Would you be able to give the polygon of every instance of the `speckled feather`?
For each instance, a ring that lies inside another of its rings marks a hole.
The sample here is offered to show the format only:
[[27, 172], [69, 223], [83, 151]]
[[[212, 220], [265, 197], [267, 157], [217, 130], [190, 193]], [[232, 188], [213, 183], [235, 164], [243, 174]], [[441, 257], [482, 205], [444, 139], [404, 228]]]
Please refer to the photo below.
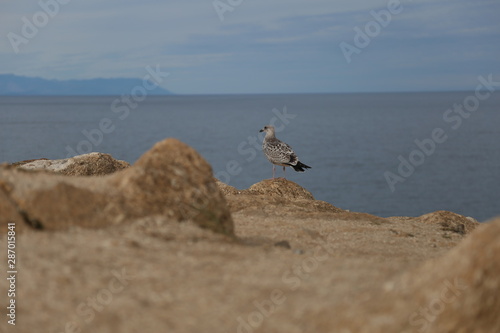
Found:
[[290, 146], [276, 138], [271, 138], [263, 140], [263, 151], [267, 159], [272, 163], [278, 165], [297, 165], [298, 159], [296, 155]]

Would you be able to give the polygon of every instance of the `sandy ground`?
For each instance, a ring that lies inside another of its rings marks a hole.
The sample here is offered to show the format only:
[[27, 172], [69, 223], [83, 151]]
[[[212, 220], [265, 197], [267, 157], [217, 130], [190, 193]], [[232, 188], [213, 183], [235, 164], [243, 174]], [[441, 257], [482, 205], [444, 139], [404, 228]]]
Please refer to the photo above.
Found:
[[[26, 232], [18, 237], [17, 326], [6, 325], [5, 317], [0, 326], [2, 331], [36, 332], [42, 328], [46, 332], [307, 332], [322, 326], [329, 330], [332, 325], [313, 322], [307, 314], [321, 309], [358, 308], [374, 290], [379, 290], [403, 273], [429, 259], [441, 256], [460, 242], [464, 236], [443, 230], [439, 225], [428, 225], [402, 218], [372, 221], [335, 218], [333, 214], [315, 214], [311, 217], [284, 218], [262, 211], [233, 213], [237, 241], [202, 229], [191, 223], [172, 223], [160, 217], [142, 219], [128, 225], [94, 230], [75, 228], [62, 232]], [[5, 310], [6, 288], [2, 283], [2, 305]], [[6, 240], [3, 236], [0, 247], [6, 249]]]

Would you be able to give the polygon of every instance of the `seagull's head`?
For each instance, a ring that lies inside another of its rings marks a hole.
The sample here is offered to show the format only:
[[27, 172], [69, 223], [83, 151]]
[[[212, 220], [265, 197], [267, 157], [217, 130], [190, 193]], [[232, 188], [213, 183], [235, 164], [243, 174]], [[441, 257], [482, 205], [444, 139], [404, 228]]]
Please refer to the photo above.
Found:
[[266, 134], [266, 136], [274, 135], [275, 134], [275, 130], [274, 126], [268, 125], [267, 124], [264, 128], [259, 131], [260, 132], [265, 132]]

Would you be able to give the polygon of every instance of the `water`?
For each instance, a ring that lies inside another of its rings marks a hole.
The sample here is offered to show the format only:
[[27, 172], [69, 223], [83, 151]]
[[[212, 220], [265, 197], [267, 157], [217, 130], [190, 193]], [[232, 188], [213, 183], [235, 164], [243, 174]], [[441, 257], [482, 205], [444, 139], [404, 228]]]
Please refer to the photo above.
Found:
[[[460, 104], [473, 93], [465, 92], [444, 93], [346, 94], [191, 96], [149, 96], [133, 108], [113, 97], [0, 97], [0, 161], [10, 162], [43, 157], [53, 159], [66, 158], [71, 152], [84, 153], [92, 150], [111, 154], [115, 157], [132, 163], [156, 142], [168, 137], [175, 137], [197, 149], [212, 165], [215, 173], [220, 179], [238, 188], [245, 188], [272, 175], [272, 168], [260, 150], [259, 129], [273, 121], [279, 131], [277, 137], [290, 144], [304, 163], [313, 168], [300, 174], [287, 168], [287, 177], [311, 191], [317, 199], [325, 200], [341, 208], [384, 216], [416, 216], [436, 210], [450, 210], [482, 221], [500, 214], [500, 111], [500, 94], [494, 94], [480, 103], [479, 108], [467, 118], [458, 117], [445, 121], [442, 116], [455, 103]], [[399, 156], [408, 160], [411, 154], [416, 165], [413, 171], [403, 167], [398, 174]], [[439, 138], [446, 137], [445, 142], [431, 144], [432, 130], [442, 128]], [[399, 176], [392, 191], [385, 177], [387, 171]], [[420, 152], [414, 140], [421, 140], [427, 153]], [[277, 168], [277, 176], [283, 172]]]

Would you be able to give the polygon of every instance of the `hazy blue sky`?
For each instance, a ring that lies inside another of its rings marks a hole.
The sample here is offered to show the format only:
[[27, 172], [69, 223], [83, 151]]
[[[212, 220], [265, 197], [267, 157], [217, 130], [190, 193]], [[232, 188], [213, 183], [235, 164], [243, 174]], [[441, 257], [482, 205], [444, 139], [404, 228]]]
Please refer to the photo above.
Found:
[[[119, 0], [34, 0], [12, 1], [0, 0], [0, 72], [59, 79], [106, 77], [142, 77], [147, 74], [145, 67], [158, 65], [170, 75], [163, 86], [176, 93], [269, 93], [450, 90], [475, 89], [477, 76], [491, 74], [500, 80], [500, 0], [403, 0], [398, 7], [395, 0], [224, 0], [214, 2], [227, 10], [219, 16], [212, 0], [183, 1], [179, 0], [145, 0], [141, 1]], [[369, 27], [370, 43], [359, 36], [355, 42], [356, 27], [363, 31]], [[379, 12], [393, 10], [390, 20], [386, 14], [376, 23], [371, 11]], [[356, 47], [348, 63], [340, 45]], [[35, 33], [28, 25], [35, 23], [40, 27]], [[48, 14], [44, 14], [41, 3], [45, 3]]]

